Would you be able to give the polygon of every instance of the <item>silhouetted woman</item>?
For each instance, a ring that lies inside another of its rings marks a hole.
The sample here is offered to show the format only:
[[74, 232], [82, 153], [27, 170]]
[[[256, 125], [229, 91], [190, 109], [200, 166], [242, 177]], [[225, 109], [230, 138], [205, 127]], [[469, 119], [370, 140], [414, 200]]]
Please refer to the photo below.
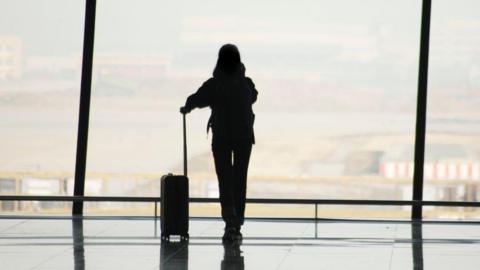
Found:
[[213, 72], [213, 77], [204, 82], [197, 92], [188, 97], [185, 106], [179, 110], [183, 113], [187, 113], [196, 108], [203, 108], [209, 106], [211, 110], [211, 115], [206, 130], [212, 129], [212, 149], [219, 186], [222, 217], [226, 224], [222, 241], [237, 240], [243, 238], [240, 229], [244, 222], [247, 174], [252, 145], [255, 141], [253, 128], [254, 116], [251, 105], [256, 101], [258, 93], [252, 80], [245, 76], [245, 67], [241, 61], [240, 54], [236, 46], [231, 44], [226, 44], [220, 49], [216, 66]]

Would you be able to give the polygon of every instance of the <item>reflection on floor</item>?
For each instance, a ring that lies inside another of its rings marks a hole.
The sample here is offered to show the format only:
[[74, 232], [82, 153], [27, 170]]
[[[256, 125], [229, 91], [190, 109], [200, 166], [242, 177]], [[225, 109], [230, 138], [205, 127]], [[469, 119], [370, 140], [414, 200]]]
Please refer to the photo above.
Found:
[[415, 224], [400, 222], [344, 221], [321, 221], [316, 224], [312, 222], [286, 221], [247, 221], [243, 229], [243, 243], [221, 244], [223, 224], [218, 220], [194, 219], [190, 221], [190, 239], [188, 243], [174, 242], [160, 244], [159, 223], [151, 219], [129, 218], [87, 218], [83, 219], [2, 217], [0, 221], [0, 269], [172, 269], [392, 269], [479, 269], [480, 262], [480, 224], [469, 224], [433, 223]]

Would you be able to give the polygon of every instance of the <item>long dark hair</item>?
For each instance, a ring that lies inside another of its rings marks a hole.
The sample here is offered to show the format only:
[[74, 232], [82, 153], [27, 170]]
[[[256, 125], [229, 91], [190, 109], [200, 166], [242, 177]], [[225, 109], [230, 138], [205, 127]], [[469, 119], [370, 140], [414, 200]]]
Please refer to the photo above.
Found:
[[216, 77], [222, 75], [232, 75], [236, 74], [240, 71], [242, 71], [243, 63], [242, 65], [240, 54], [238, 49], [235, 45], [231, 44], [224, 44], [220, 49], [218, 55], [218, 59], [212, 76]]

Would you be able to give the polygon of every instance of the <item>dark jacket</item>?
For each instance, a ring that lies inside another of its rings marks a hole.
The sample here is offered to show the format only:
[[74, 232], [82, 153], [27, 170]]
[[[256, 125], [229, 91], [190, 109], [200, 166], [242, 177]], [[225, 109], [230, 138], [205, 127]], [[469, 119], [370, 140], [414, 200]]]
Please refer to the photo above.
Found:
[[207, 127], [207, 132], [211, 126], [213, 135], [212, 144], [231, 144], [247, 142], [255, 143], [253, 127], [255, 117], [252, 108], [252, 104], [256, 101], [258, 92], [252, 80], [245, 76], [245, 70], [243, 64], [239, 70], [232, 74], [228, 74], [220, 72], [215, 72], [213, 77], [204, 82], [197, 92], [188, 97], [185, 107], [189, 111], [195, 108], [203, 108], [209, 106], [212, 112]]

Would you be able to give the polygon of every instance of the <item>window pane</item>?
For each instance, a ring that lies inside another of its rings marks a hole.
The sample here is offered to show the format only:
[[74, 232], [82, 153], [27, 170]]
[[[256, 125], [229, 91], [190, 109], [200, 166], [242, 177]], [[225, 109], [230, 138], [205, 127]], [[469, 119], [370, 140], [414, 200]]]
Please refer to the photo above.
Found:
[[[39, 195], [71, 195], [67, 179], [73, 177], [75, 166], [76, 136], [80, 87], [82, 42], [83, 38], [84, 1], [68, 0], [19, 0], [17, 1], [3, 1], [0, 11], [0, 194]], [[0, 211], [55, 211], [69, 211], [64, 203], [52, 202], [0, 202]]]
[[[90, 191], [90, 195], [116, 195], [159, 196], [159, 177], [169, 172], [182, 173], [181, 116], [178, 111], [188, 95], [194, 92], [212, 73], [220, 45], [230, 42], [238, 45], [249, 76], [253, 79], [260, 93], [254, 108], [256, 115], [256, 139], [249, 172], [249, 197], [300, 198], [411, 199], [411, 192], [420, 18], [420, 3], [416, 1], [346, 0], [334, 1], [244, 1], [237, 6], [221, 0], [181, 2], [144, 0], [134, 3], [124, 0], [106, 0], [98, 2], [88, 171], [89, 178], [101, 183]], [[206, 127], [209, 111], [205, 109], [188, 114], [188, 132], [190, 191], [191, 197], [217, 197], [218, 190]], [[399, 208], [400, 216], [406, 215], [403, 208]]]
[[[480, 8], [478, 1], [468, 0], [455, 1], [438, 0], [433, 2], [432, 11], [430, 61], [428, 101], [427, 138], [425, 168], [425, 183], [424, 200], [463, 201], [480, 201], [480, 155], [480, 121], [480, 20], [476, 11]], [[425, 212], [426, 217], [479, 218], [477, 211], [466, 211], [462, 208], [455, 209], [451, 208], [437, 208]]]

